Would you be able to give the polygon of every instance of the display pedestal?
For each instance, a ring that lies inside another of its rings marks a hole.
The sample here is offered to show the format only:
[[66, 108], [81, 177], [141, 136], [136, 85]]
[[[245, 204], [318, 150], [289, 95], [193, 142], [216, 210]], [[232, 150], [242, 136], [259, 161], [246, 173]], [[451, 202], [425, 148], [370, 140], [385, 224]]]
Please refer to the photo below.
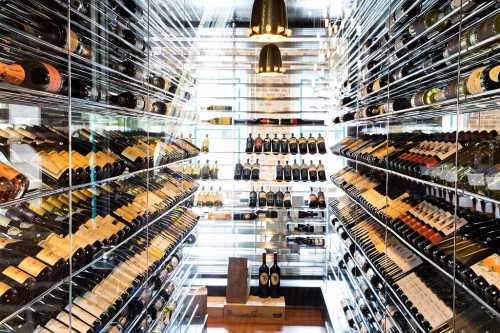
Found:
[[230, 322], [251, 323], [284, 323], [285, 319], [285, 297], [275, 298], [262, 298], [255, 296], [250, 296], [248, 300], [245, 304], [228, 303], [224, 302], [224, 312], [223, 310], [224, 321]]

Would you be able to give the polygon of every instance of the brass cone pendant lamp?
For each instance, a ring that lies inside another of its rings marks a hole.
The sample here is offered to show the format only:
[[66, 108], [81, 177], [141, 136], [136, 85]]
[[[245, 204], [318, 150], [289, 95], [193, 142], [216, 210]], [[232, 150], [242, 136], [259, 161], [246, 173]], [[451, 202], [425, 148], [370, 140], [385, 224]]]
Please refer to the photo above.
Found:
[[285, 72], [282, 66], [281, 52], [277, 46], [273, 44], [267, 44], [261, 49], [259, 57], [259, 65], [257, 71], [258, 75], [270, 76], [282, 74]]
[[253, 5], [249, 35], [250, 39], [259, 42], [268, 42], [270, 43], [283, 41], [291, 35], [291, 31], [288, 27], [288, 22], [286, 8], [284, 0], [255, 0]]

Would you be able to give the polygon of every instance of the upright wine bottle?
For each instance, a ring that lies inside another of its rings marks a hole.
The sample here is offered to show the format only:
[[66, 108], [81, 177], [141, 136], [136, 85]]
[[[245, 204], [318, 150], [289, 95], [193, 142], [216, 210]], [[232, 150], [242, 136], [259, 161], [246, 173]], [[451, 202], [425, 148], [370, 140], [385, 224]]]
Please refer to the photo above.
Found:
[[252, 189], [252, 190], [249, 195], [249, 207], [251, 207], [253, 208], [257, 206], [257, 193], [254, 188], [253, 186]]
[[289, 153], [289, 144], [288, 139], [287, 139], [285, 134], [283, 134], [282, 139], [280, 141], [280, 150], [281, 154], [285, 155]]
[[276, 180], [278, 181], [282, 181], [284, 178], [284, 170], [283, 166], [282, 166], [280, 161], [278, 161], [276, 167]]
[[270, 271], [268, 265], [267, 267], [266, 259], [266, 255], [265, 251], [262, 255], [262, 264], [259, 269], [259, 284], [258, 293], [261, 298], [265, 298], [269, 297], [270, 293], [270, 288], [269, 284], [270, 276]]
[[280, 287], [281, 273], [280, 268], [278, 265], [278, 253], [274, 251], [274, 255], [273, 257], [274, 261], [273, 265], [270, 269], [269, 271], [270, 275], [270, 295], [272, 298], [276, 298], [280, 297]]
[[254, 148], [254, 141], [251, 132], [246, 140], [245, 152], [249, 154], [251, 154], [253, 152]]
[[263, 149], [264, 142], [259, 133], [255, 139], [254, 144], [254, 152], [258, 154], [261, 153], [262, 153]]
[[309, 179], [309, 173], [307, 165], [306, 165], [304, 160], [303, 159], [300, 168], [300, 180], [303, 181], [308, 181]]
[[288, 182], [292, 180], [292, 166], [290, 166], [288, 161], [286, 161], [284, 168], [284, 172], [283, 179]]
[[255, 181], [260, 179], [260, 170], [259, 159], [256, 159], [255, 163], [251, 166], [251, 179]]
[[278, 138], [278, 134], [275, 133], [274, 138], [272, 140], [271, 149], [273, 153], [274, 154], [276, 155], [280, 153], [280, 139]]
[[296, 155], [297, 154], [299, 150], [298, 145], [298, 141], [296, 137], [295, 139], [294, 133], [292, 133], [290, 138], [288, 141], [289, 150], [292, 155]]
[[304, 137], [303, 133], [300, 133], [300, 136], [298, 140], [298, 146], [300, 154], [304, 155], [307, 154], [308, 148], [308, 142], [306, 138]]
[[258, 203], [259, 207], [265, 207], [267, 202], [266, 192], [264, 191], [263, 186], [262, 186], [260, 191], [258, 195]]

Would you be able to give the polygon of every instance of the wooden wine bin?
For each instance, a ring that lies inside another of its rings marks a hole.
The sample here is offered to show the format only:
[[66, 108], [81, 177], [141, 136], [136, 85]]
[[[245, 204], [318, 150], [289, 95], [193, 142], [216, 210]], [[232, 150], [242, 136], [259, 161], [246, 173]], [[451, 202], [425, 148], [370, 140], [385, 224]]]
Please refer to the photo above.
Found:
[[275, 298], [262, 298], [255, 296], [250, 296], [248, 300], [245, 304], [227, 303], [224, 304], [224, 321], [243, 323], [284, 323], [286, 315], [285, 304], [285, 297]]

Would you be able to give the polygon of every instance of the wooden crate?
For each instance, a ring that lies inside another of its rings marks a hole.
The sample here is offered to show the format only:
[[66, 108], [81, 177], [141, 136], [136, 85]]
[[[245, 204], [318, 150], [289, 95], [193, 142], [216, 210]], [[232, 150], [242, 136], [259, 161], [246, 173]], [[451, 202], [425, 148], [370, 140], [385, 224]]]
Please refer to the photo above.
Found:
[[275, 298], [262, 298], [255, 296], [250, 296], [246, 304], [226, 303], [224, 305], [224, 321], [230, 322], [249, 323], [284, 323], [286, 314], [285, 307], [285, 297]]

